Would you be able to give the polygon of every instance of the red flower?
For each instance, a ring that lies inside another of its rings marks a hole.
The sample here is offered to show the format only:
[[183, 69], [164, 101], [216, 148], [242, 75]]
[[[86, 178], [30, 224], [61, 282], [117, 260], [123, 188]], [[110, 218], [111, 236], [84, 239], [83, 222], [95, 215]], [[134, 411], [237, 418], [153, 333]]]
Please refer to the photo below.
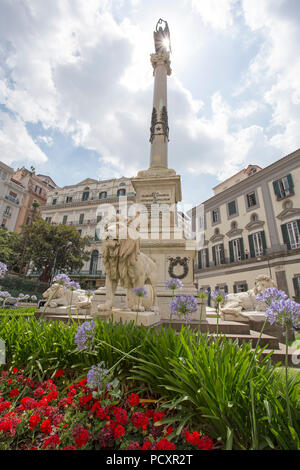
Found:
[[36, 414], [33, 414], [29, 419], [29, 426], [30, 430], [33, 430], [35, 427], [41, 420], [40, 416]]
[[207, 436], [204, 436], [199, 439], [198, 448], [201, 450], [211, 450], [213, 446], [213, 442], [212, 439]]
[[4, 402], [0, 402], [0, 412], [4, 411], [5, 409], [9, 409], [11, 405], [11, 402], [9, 401], [2, 401]]
[[118, 407], [114, 409], [113, 414], [115, 417], [117, 423], [126, 425], [128, 421], [128, 415], [126, 411], [126, 410]]
[[51, 433], [52, 429], [50, 420], [44, 420], [41, 424], [40, 428], [41, 432], [43, 432], [45, 434], [49, 435]]
[[100, 418], [102, 420], [109, 419], [108, 410], [108, 408], [102, 408], [100, 403], [98, 402], [96, 402], [91, 409], [92, 412], [95, 413], [96, 417]]
[[161, 421], [159, 420], [163, 419], [164, 416], [165, 418], [165, 413], [163, 412], [153, 412], [153, 421], [156, 422]]
[[140, 444], [136, 441], [131, 441], [128, 445], [126, 449], [127, 450], [141, 450]]
[[200, 436], [199, 437], [199, 432], [195, 431], [191, 432], [191, 434], [188, 430], [185, 437], [187, 442], [188, 442], [194, 446], [197, 446], [199, 442]]
[[9, 394], [10, 397], [14, 397], [18, 395], [20, 393], [19, 389], [15, 388], [16, 389], [12, 389]]
[[165, 437], [169, 436], [173, 431], [173, 427], [172, 426], [168, 426], [167, 429], [166, 428], [164, 435], [165, 433]]
[[171, 443], [168, 439], [162, 438], [161, 440], [156, 443], [155, 450], [176, 450], [176, 448], [175, 444]]
[[128, 398], [129, 402], [131, 407], [137, 406], [139, 404], [140, 400], [140, 398], [138, 394], [132, 393]]
[[89, 435], [88, 431], [81, 425], [77, 425], [73, 430], [72, 434], [74, 438], [75, 444], [80, 448], [84, 446], [87, 443]]
[[89, 409], [92, 407], [93, 398], [92, 394], [91, 394], [84, 396], [80, 397], [79, 402], [80, 406], [84, 408]]
[[44, 389], [40, 387], [37, 387], [36, 390], [34, 390], [33, 394], [35, 398], [37, 398], [41, 397], [44, 393]]
[[57, 399], [58, 397], [58, 392], [55, 390], [51, 390], [44, 398], [49, 402], [50, 402]]
[[63, 376], [64, 372], [62, 369], [58, 369], [55, 374], [55, 378], [58, 378]]
[[35, 400], [28, 396], [21, 399], [21, 405], [25, 408], [23, 409], [29, 410], [35, 408], [37, 404]]
[[63, 448], [65, 449], [62, 450], [77, 450], [74, 446], [70, 445], [69, 445]]
[[141, 450], [149, 450], [151, 446], [151, 445], [150, 441], [146, 441], [146, 443], [145, 441], [141, 448]]
[[49, 437], [49, 438], [44, 441], [43, 446], [44, 450], [46, 448], [52, 449], [50, 450], [55, 450], [57, 446], [60, 442], [60, 439], [58, 435], [56, 434]]
[[131, 421], [134, 427], [138, 429], [138, 428], [142, 428], [142, 430], [146, 430], [149, 423], [149, 419], [148, 418], [144, 413], [140, 412], [134, 412], [132, 416]]
[[20, 370], [17, 368], [13, 368], [12, 371], [13, 374], [15, 374]]
[[125, 434], [125, 430], [123, 426], [119, 424], [115, 427], [114, 432], [114, 439], [120, 438], [121, 437]]

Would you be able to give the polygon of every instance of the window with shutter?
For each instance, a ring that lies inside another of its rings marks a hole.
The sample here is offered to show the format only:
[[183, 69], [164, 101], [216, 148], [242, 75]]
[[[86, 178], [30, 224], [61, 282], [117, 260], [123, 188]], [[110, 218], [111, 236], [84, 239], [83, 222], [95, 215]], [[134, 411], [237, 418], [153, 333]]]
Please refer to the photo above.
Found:
[[285, 176], [278, 180], [273, 182], [274, 191], [278, 201], [279, 200], [280, 200], [293, 194], [294, 194], [294, 186], [293, 179], [291, 174], [289, 174]]
[[297, 275], [293, 277], [293, 282], [295, 295], [296, 297], [300, 297], [300, 275]]
[[299, 226], [300, 220], [295, 220], [297, 221], [293, 221], [286, 224], [286, 230], [289, 242], [290, 249], [295, 249], [300, 247], [300, 231]]

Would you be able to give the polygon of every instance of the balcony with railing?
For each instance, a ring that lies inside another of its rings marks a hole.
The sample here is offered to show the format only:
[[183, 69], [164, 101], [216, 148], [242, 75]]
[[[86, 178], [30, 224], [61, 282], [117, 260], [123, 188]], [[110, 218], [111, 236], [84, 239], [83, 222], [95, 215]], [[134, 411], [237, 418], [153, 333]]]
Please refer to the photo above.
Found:
[[[52, 200], [41, 207], [43, 210], [47, 210], [57, 208], [64, 208], [69, 207], [90, 205], [101, 204], [111, 204], [119, 202], [119, 196], [116, 194], [109, 195], [104, 198], [99, 198], [99, 193], [95, 194], [96, 193], [91, 193], [88, 198], [83, 198], [83, 193], [76, 193], [71, 196], [61, 196], [53, 197]], [[127, 195], [127, 201], [135, 201], [135, 193], [130, 191]], [[53, 202], [56, 198], [56, 202], [54, 204]]]
[[19, 199], [18, 199], [15, 197], [11, 195], [5, 195], [5, 199], [9, 200], [10, 202], [14, 202], [13, 203], [18, 205], [19, 203]]

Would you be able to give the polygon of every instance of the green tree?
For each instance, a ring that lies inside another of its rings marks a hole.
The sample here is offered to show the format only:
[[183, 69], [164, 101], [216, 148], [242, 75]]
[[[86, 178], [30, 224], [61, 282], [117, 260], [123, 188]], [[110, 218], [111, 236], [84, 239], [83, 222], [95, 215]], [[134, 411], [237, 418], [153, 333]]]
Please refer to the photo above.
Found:
[[0, 228], [0, 261], [6, 264], [10, 270], [15, 270], [18, 265], [22, 250], [22, 238], [20, 234], [14, 232], [10, 232], [4, 229]]
[[83, 262], [89, 260], [90, 255], [86, 249], [92, 239], [89, 237], [81, 237], [79, 233], [74, 226], [69, 226], [60, 224], [58, 225], [50, 224], [38, 216], [30, 226], [24, 226], [22, 234], [26, 241], [26, 258], [32, 262], [34, 268], [42, 272], [40, 277], [40, 281], [46, 282], [50, 281], [54, 271], [58, 271], [67, 273], [73, 270], [79, 270], [83, 267]]

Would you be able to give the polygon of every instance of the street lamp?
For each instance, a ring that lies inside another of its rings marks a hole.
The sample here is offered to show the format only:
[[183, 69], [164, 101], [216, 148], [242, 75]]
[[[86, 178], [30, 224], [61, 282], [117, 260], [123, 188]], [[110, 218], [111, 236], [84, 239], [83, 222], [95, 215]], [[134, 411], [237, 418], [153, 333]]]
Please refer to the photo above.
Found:
[[[269, 259], [269, 255], [266, 254], [265, 256], [267, 260], [268, 266], [270, 277], [270, 279], [272, 279], [272, 275], [270, 263]], [[260, 256], [256, 258], [258, 262], [259, 261], [262, 261], [262, 257]]]
[[72, 243], [70, 240], [68, 243], [58, 248], [55, 255], [54, 262], [53, 266], [51, 279], [50, 284], [52, 284], [53, 278], [54, 278], [56, 265], [58, 252], [64, 248], [67, 248], [72, 245]]

